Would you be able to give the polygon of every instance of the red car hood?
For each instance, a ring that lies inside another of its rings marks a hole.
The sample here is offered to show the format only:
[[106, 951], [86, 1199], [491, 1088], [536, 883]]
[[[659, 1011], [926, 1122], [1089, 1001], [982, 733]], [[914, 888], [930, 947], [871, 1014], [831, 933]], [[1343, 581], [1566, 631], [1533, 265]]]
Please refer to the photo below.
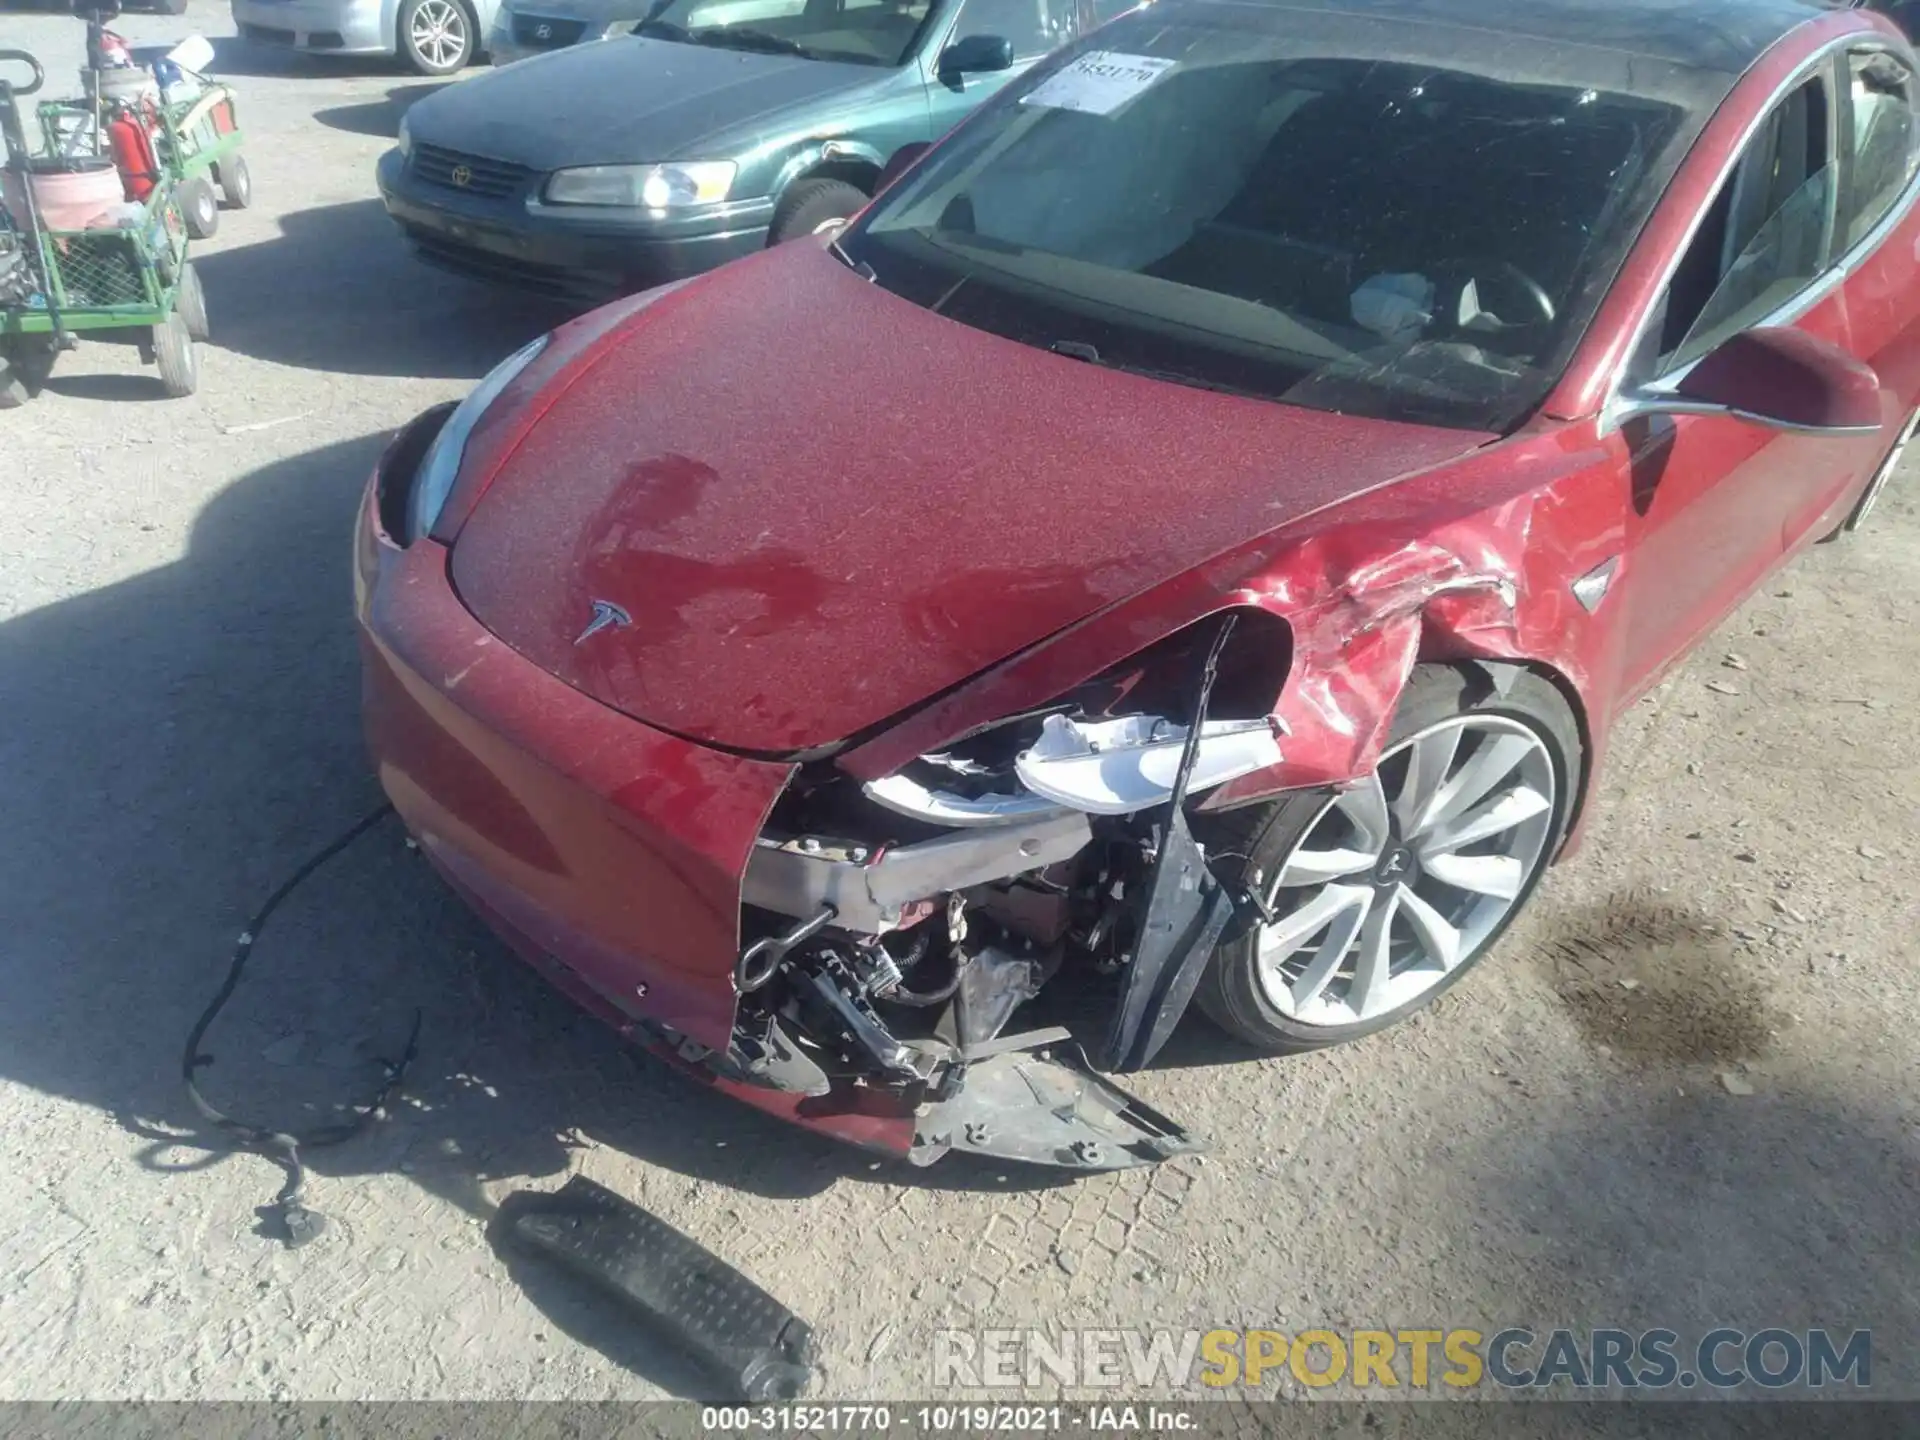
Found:
[[[1472, 450], [1492, 437], [1324, 414], [1129, 376], [1011, 342], [940, 317], [862, 280], [818, 248], [801, 243], [731, 266], [637, 314], [585, 370], [554, 381], [565, 387], [502, 465], [456, 542], [452, 575], [465, 604], [505, 643], [582, 691], [658, 727], [737, 750], [789, 753], [837, 741], [880, 722], [1108, 605], [1325, 505]], [[599, 601], [627, 617], [584, 637]]]

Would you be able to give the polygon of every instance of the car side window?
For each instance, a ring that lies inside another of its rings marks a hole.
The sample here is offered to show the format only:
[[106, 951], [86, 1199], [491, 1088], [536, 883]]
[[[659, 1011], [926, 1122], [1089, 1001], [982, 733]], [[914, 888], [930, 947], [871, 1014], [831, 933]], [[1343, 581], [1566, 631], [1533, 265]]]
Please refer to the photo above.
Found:
[[1760, 126], [1711, 206], [1675, 273], [1634, 368], [1642, 379], [1655, 379], [1698, 358], [1781, 307], [1826, 271], [1833, 248], [1836, 184], [1831, 103], [1825, 79], [1814, 78], [1789, 95]]
[[1012, 42], [1015, 61], [1032, 59], [1050, 52], [1070, 38], [1074, 12], [1071, 0], [986, 0], [964, 0], [948, 44], [976, 35], [996, 36]]
[[1856, 51], [1847, 56], [1844, 71], [1846, 116], [1840, 128], [1843, 179], [1839, 206], [1841, 249], [1850, 249], [1868, 236], [1885, 218], [1907, 188], [1920, 161], [1920, 150], [1916, 150], [1915, 77], [1908, 64], [1890, 51]]

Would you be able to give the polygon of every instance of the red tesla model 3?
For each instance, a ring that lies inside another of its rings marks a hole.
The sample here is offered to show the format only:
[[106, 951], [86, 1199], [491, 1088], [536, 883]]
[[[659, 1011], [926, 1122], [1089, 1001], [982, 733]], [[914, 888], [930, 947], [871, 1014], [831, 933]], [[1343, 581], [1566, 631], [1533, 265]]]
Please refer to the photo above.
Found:
[[[1253, 1046], [1299, 1052], [1375, 1033], [1428, 1004], [1486, 954], [1578, 831], [1616, 716], [1797, 549], [1861, 524], [1914, 428], [1920, 381], [1915, 57], [1894, 27], [1868, 11], [1792, 0], [1158, 0], [1029, 72], [896, 178], [851, 226], [586, 315], [507, 359], [460, 405], [428, 412], [396, 438], [369, 487], [356, 552], [367, 727], [383, 785], [430, 858], [498, 930], [583, 1002], [708, 1083], [808, 1126], [927, 1162], [953, 1148], [1093, 1169], [1154, 1162], [1195, 1141], [1105, 1077], [1144, 1066], [1191, 1004]], [[1036, 1027], [1034, 996], [1066, 987], [1094, 1022]]]

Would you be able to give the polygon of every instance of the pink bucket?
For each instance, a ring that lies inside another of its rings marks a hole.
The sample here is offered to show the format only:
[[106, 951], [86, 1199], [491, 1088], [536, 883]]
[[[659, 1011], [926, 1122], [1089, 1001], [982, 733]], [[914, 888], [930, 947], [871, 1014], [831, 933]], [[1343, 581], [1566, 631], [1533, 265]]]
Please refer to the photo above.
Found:
[[[124, 200], [122, 182], [111, 162], [64, 161], [60, 170], [41, 171], [38, 166], [52, 162], [38, 162], [31, 180], [34, 197], [43, 225], [54, 230], [80, 230]], [[23, 196], [18, 193], [18, 178], [10, 172], [4, 174], [4, 198], [8, 209], [18, 224], [24, 225], [28, 218]], [[80, 165], [88, 166], [84, 169], [70, 168]]]

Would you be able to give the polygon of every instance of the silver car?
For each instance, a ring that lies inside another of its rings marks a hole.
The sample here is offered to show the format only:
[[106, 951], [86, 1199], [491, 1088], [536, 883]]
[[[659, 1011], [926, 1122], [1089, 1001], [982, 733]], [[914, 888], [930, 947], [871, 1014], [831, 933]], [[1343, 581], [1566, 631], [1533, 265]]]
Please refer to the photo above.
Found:
[[496, 65], [581, 42], [627, 33], [646, 14], [652, 0], [499, 0], [486, 46]]
[[[496, 65], [576, 44], [627, 34], [658, 5], [652, 0], [499, 0], [486, 47]], [[720, 0], [715, 4], [702, 7], [685, 18], [687, 23], [722, 26], [792, 14], [792, 0]]]
[[484, 49], [481, 40], [493, 23], [500, 0], [231, 0], [232, 16], [239, 35], [248, 41], [294, 48], [311, 53], [343, 55], [399, 55], [413, 70], [425, 75], [446, 75], [465, 67]]

